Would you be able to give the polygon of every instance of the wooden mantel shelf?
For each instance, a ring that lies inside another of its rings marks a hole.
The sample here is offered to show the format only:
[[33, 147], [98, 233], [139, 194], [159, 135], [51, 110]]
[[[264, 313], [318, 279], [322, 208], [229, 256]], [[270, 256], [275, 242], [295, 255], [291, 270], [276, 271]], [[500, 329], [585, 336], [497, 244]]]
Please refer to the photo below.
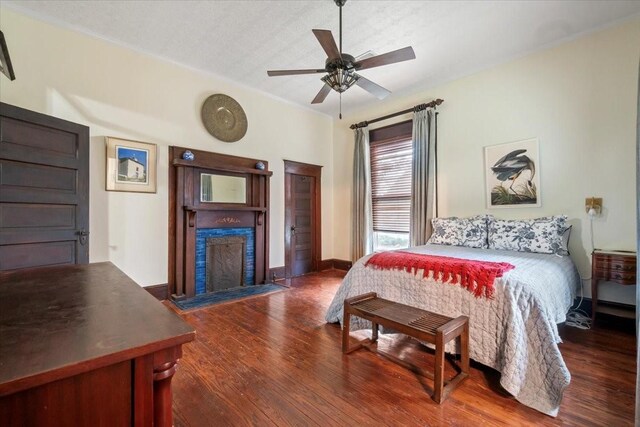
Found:
[[184, 211], [238, 211], [261, 212], [266, 212], [268, 208], [260, 207], [236, 206], [224, 206], [217, 205], [213, 206], [201, 206], [197, 207], [193, 206], [183, 206]]
[[[252, 167], [232, 166], [216, 165], [215, 168], [216, 171], [232, 172], [237, 173], [246, 173], [250, 174], [259, 175], [272, 176], [273, 172], [268, 170], [262, 170]], [[198, 162], [197, 159], [193, 161], [189, 161], [181, 159], [174, 159], [172, 162], [173, 166], [197, 167], [206, 168], [210, 168], [212, 167], [203, 162]]]

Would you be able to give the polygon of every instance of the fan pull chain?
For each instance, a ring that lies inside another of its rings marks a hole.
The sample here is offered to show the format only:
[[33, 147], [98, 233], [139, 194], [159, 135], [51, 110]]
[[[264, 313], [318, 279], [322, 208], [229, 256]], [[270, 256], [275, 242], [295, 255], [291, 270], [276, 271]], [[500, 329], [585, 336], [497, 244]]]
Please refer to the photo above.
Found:
[[341, 101], [342, 97], [342, 93], [340, 93], [339, 96], [340, 100], [339, 101], [339, 118], [341, 121], [342, 117], [342, 103]]

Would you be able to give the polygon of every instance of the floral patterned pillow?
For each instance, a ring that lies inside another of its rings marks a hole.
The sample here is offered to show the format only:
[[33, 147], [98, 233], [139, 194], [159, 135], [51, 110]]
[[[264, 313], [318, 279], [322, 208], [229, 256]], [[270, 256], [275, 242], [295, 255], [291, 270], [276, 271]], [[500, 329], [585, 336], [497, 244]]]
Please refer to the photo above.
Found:
[[566, 216], [562, 215], [526, 220], [503, 220], [490, 217], [488, 221], [488, 241], [490, 249], [497, 249], [527, 252], [554, 254], [563, 254], [563, 235], [566, 229]]
[[433, 218], [432, 223], [433, 233], [427, 243], [444, 245], [463, 246], [475, 248], [487, 248], [487, 215], [479, 215], [469, 218], [459, 218], [455, 217], [445, 218]]
[[560, 250], [556, 252], [557, 254], [565, 256], [570, 254], [568, 247], [570, 239], [570, 237], [572, 229], [572, 225], [568, 225], [563, 232], [562, 235], [561, 239], [562, 241]]

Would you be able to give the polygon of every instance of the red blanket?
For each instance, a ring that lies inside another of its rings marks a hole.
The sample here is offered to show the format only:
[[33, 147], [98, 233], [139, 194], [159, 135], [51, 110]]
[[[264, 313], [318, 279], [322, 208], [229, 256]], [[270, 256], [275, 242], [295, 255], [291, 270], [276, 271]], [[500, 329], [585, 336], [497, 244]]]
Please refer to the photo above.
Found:
[[423, 269], [423, 279], [433, 272], [433, 279], [448, 283], [459, 284], [471, 292], [477, 297], [485, 296], [490, 299], [494, 292], [494, 280], [515, 267], [508, 263], [473, 260], [398, 251], [375, 253], [366, 263], [365, 266], [370, 266], [376, 269], [401, 270], [417, 274], [418, 270]]

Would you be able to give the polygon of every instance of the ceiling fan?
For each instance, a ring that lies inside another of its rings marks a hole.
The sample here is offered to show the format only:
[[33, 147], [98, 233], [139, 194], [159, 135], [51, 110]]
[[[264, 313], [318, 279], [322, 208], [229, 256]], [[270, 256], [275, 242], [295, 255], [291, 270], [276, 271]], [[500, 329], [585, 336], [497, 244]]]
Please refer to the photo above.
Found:
[[342, 8], [347, 0], [334, 0], [340, 11], [339, 49], [330, 30], [312, 29], [314, 34], [327, 55], [324, 69], [280, 70], [267, 71], [268, 76], [279, 76], [322, 73], [327, 73], [321, 79], [325, 84], [310, 103], [315, 104], [322, 103], [332, 89], [341, 94], [355, 84], [367, 91], [379, 99], [383, 99], [392, 92], [356, 73], [356, 71], [362, 70], [409, 60], [415, 59], [415, 54], [411, 46], [382, 54], [358, 60], [351, 55], [342, 52]]

